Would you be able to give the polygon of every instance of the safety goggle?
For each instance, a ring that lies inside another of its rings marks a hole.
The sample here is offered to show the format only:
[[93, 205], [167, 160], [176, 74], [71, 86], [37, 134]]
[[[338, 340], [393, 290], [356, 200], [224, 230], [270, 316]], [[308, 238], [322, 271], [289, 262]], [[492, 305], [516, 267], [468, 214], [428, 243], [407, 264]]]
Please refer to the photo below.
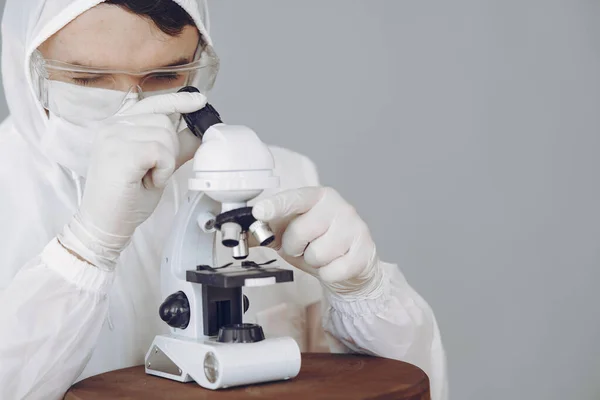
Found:
[[34, 90], [43, 107], [58, 116], [75, 123], [103, 120], [112, 116], [122, 109], [128, 100], [135, 99], [139, 100], [153, 95], [176, 92], [183, 87], [193, 85], [205, 94], [212, 88], [219, 69], [219, 60], [211, 46], [206, 46], [192, 63], [177, 66], [139, 71], [129, 71], [86, 67], [53, 60], [44, 59], [39, 50], [33, 54], [31, 66]]

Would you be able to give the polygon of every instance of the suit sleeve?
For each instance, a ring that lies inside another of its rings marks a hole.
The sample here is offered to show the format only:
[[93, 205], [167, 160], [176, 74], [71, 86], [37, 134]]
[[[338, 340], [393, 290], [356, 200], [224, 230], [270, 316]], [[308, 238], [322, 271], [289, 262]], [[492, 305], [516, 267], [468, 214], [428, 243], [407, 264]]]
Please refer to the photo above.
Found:
[[3, 289], [0, 293], [0, 399], [62, 399], [64, 394], [82, 372], [90, 358], [106, 316], [108, 308], [107, 292], [113, 282], [114, 272], [101, 270], [76, 258], [67, 251], [55, 239], [48, 244], [40, 255], [28, 263], [8, 282], [2, 282]]

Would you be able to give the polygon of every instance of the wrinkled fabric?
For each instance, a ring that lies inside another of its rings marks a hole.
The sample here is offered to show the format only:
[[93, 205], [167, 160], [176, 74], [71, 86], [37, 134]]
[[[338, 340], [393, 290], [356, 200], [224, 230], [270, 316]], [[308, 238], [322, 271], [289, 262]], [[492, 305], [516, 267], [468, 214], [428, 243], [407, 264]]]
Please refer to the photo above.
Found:
[[[55, 238], [77, 211], [85, 181], [55, 157], [44, 152], [41, 144], [48, 133], [48, 118], [34, 95], [29, 74], [29, 58], [37, 46], [75, 17], [100, 2], [92, 0], [8, 0], [2, 23], [2, 75], [11, 116], [0, 125], [0, 183], [2, 190], [0, 209], [0, 308], [0, 399], [60, 399], [71, 384], [80, 379], [103, 372], [141, 364], [154, 336], [169, 331], [156, 312], [161, 301], [159, 271], [161, 254], [180, 200], [185, 194], [192, 163], [180, 168], [170, 181], [156, 210], [136, 231], [113, 271], [103, 271], [81, 261], [66, 251]], [[348, 299], [323, 295], [319, 282], [312, 276], [295, 269], [295, 282], [244, 290], [251, 303], [245, 320], [265, 323], [267, 336], [286, 334], [297, 339], [303, 350], [316, 334], [306, 331], [308, 318], [305, 309], [322, 298], [322, 317], [331, 351], [366, 353], [412, 362], [427, 371], [432, 384], [432, 400], [446, 399], [446, 378], [445, 359], [438, 328], [431, 310], [422, 298], [408, 286], [397, 266], [386, 267], [386, 288], [377, 299]], [[281, 148], [271, 147], [281, 185], [280, 190], [318, 185], [316, 169], [306, 157]], [[205, 1], [175, 0], [190, 13], [205, 36], [208, 28]], [[250, 256], [257, 261], [276, 258], [275, 252], [264, 249], [253, 249]], [[291, 268], [280, 260], [281, 267]]]
[[45, 156], [62, 166], [72, 171], [78, 176], [85, 177], [88, 169], [93, 144], [97, 136], [97, 132], [92, 128], [77, 125], [49, 113], [47, 128], [45, 134], [42, 138], [40, 145], [41, 150]]

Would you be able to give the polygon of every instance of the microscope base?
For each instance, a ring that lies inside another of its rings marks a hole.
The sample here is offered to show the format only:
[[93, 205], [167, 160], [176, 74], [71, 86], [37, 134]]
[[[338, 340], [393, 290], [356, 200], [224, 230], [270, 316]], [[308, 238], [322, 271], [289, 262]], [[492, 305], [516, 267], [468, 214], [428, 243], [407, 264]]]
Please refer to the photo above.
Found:
[[145, 372], [149, 374], [182, 382], [196, 381], [200, 386], [209, 389], [217, 389], [294, 378], [300, 372], [301, 358], [300, 351], [296, 342], [291, 337], [272, 338], [253, 343], [221, 343], [208, 338], [196, 340], [172, 335], [157, 335], [154, 340], [145, 358]]

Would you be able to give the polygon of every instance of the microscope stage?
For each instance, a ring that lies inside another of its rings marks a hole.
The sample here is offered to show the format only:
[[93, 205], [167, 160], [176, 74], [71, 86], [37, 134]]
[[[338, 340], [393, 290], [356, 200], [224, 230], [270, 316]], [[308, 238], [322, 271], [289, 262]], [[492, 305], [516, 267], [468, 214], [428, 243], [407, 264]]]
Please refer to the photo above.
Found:
[[278, 283], [293, 282], [293, 271], [274, 267], [262, 267], [260, 266], [246, 267], [232, 265], [224, 268], [213, 268], [206, 266], [198, 266], [196, 270], [188, 270], [186, 273], [186, 281], [216, 287], [226, 288], [263, 286]]

